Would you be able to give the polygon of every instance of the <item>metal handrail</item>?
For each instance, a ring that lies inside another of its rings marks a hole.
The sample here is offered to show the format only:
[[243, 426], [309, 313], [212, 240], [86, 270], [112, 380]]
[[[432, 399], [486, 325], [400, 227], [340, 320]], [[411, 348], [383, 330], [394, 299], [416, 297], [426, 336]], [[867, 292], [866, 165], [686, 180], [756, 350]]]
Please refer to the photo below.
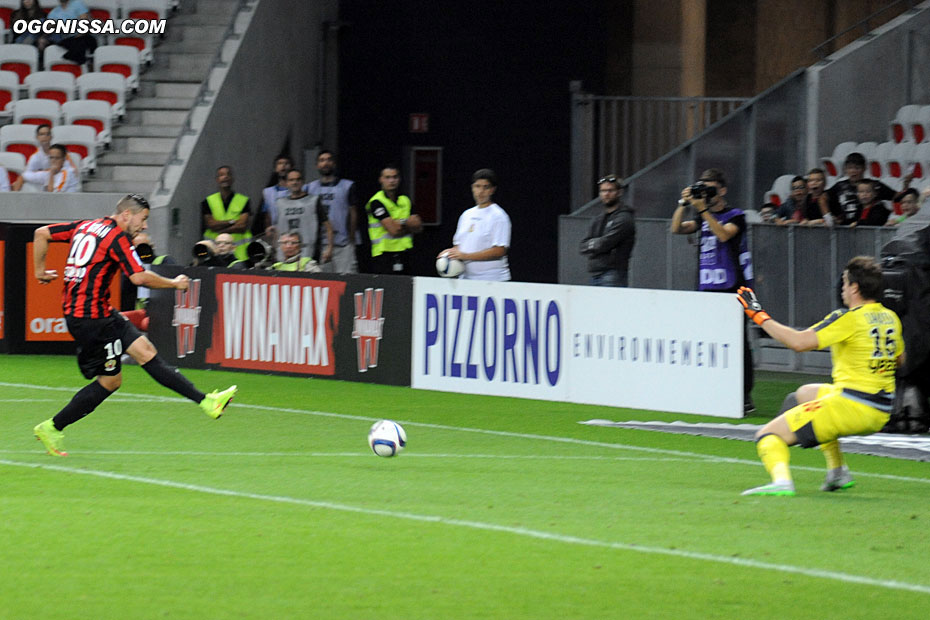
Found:
[[831, 37], [816, 47], [811, 50], [810, 54], [817, 57], [821, 60], [825, 59], [832, 52], [828, 52], [825, 48], [832, 45], [835, 41], [847, 34], [861, 27], [864, 35], [869, 33], [872, 29], [869, 24], [870, 21], [891, 8], [902, 3], [906, 4], [908, 10], [913, 9], [919, 0], [895, 0], [862, 19], [858, 22], [839, 33]]
[[165, 179], [169, 166], [179, 164], [183, 162], [179, 157], [180, 143], [182, 137], [196, 134], [192, 127], [192, 117], [196, 108], [201, 105], [205, 105], [209, 103], [208, 97], [212, 97], [214, 93], [208, 87], [213, 69], [220, 67], [225, 67], [226, 63], [221, 60], [226, 41], [240, 37], [235, 32], [235, 27], [240, 13], [251, 6], [250, 0], [239, 0], [239, 6], [234, 14], [214, 55], [207, 73], [206, 79], [202, 82], [194, 99], [194, 103], [188, 112], [179, 135], [176, 139], [167, 161], [160, 172], [156, 194], [163, 195], [169, 193]]

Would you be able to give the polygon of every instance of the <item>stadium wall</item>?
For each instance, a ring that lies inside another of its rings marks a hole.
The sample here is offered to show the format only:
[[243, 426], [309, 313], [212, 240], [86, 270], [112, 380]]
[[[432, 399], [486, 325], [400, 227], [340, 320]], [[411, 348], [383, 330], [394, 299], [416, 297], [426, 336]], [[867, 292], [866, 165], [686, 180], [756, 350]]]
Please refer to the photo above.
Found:
[[[262, 188], [266, 186], [274, 157], [289, 147], [298, 167], [305, 164], [299, 160], [304, 148], [335, 134], [335, 126], [319, 127], [320, 103], [329, 109], [332, 102], [321, 101], [320, 88], [321, 75], [320, 58], [326, 24], [338, 16], [337, 0], [263, 0], [240, 16], [241, 34], [227, 43], [224, 59], [227, 64], [213, 69], [210, 80], [215, 92], [197, 116], [207, 115], [179, 174], [172, 173], [168, 195], [156, 196], [152, 216], [153, 230], [160, 247], [175, 256], [187, 257], [201, 230], [200, 204], [205, 196], [216, 191], [215, 170], [219, 165], [230, 165], [234, 170], [236, 190], [251, 197], [253, 211], [260, 206]], [[335, 64], [335, 55], [329, 54], [328, 62]]]

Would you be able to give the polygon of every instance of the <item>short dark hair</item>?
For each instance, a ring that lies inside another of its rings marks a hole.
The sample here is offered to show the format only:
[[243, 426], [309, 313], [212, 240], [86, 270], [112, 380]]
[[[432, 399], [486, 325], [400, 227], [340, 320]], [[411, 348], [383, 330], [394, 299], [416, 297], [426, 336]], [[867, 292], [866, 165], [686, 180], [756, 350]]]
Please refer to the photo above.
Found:
[[317, 159], [323, 155], [328, 153], [334, 160], [336, 157], [335, 153], [332, 150], [323, 148], [317, 154]]
[[296, 172], [301, 180], [303, 179], [303, 175], [301, 170], [296, 168], [293, 168], [287, 172], [286, 177], [290, 175], [292, 173]]
[[227, 165], [220, 165], [222, 166], [218, 166], [216, 170], [216, 174], [218, 174], [222, 169], [226, 169], [228, 170], [230, 175], [234, 174], [233, 173], [231, 166]]
[[401, 170], [400, 166], [392, 162], [389, 162], [381, 167], [380, 174], [383, 174], [385, 170], [390, 169], [396, 170], [400, 175]]
[[715, 168], [711, 168], [704, 171], [700, 176], [700, 181], [709, 181], [717, 183], [720, 187], [726, 187], [726, 180], [722, 170]]
[[900, 199], [904, 200], [903, 199], [905, 196], [912, 195], [916, 198], [919, 199], [919, 192], [914, 188], [908, 188], [901, 194]]
[[800, 181], [800, 182], [804, 182], [806, 184], [807, 181], [805, 177], [798, 175], [791, 180], [792, 185], [793, 184]]
[[856, 182], [856, 186], [864, 185], [868, 185], [874, 192], [875, 188], [876, 190], [875, 183], [872, 179], [863, 178]]
[[865, 158], [861, 153], [857, 152], [850, 152], [847, 156], [844, 162], [844, 166], [851, 164], [856, 165], [861, 167], [865, 167], [866, 162]]
[[864, 299], [877, 301], [881, 299], [883, 291], [883, 280], [881, 267], [872, 256], [856, 256], [848, 262], [845, 268], [848, 284], [858, 284], [860, 296]]
[[[287, 160], [289, 163], [293, 164], [293, 160], [292, 159], [289, 155], [283, 153], [278, 155], [274, 158], [274, 163], [277, 164], [277, 162], [283, 159], [283, 160]], [[229, 166], [225, 166], [223, 167], [227, 167]]]
[[41, 123], [43, 124], [39, 124], [36, 128], [36, 135], [41, 129], [45, 128], [49, 129], [51, 132], [51, 125], [47, 123]]
[[57, 143], [50, 145], [49, 150], [56, 149], [60, 150], [61, 151], [63, 156], [67, 155], [68, 151], [66, 146], [62, 144], [58, 143]]
[[472, 183], [473, 183], [479, 180], [486, 180], [494, 187], [498, 187], [498, 178], [496, 174], [493, 170], [486, 168], [480, 169], [473, 173], [472, 178]]
[[116, 212], [118, 214], [128, 209], [134, 213], [138, 213], [144, 209], [150, 209], [150, 206], [148, 202], [142, 195], [133, 193], [135, 194], [128, 194], [121, 199], [117, 205]]
[[819, 174], [825, 177], [826, 177], [826, 174], [824, 170], [820, 168], [814, 167], [816, 168], [812, 168], [806, 173], [808, 177], [812, 174]]

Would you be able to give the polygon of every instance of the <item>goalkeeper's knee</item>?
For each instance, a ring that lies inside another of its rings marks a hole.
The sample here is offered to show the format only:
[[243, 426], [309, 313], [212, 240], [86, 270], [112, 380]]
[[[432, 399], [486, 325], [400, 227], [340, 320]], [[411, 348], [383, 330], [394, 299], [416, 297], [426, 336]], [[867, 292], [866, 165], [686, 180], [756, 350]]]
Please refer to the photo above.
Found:
[[790, 392], [785, 398], [782, 404], [779, 414], [780, 415], [795, 407], [799, 404], [797, 398], [797, 392]]

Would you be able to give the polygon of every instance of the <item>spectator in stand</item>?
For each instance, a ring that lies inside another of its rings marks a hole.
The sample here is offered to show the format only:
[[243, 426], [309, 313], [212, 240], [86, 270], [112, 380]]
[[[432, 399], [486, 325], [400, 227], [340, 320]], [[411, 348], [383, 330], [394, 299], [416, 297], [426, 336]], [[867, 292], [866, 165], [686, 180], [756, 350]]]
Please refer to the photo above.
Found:
[[888, 226], [896, 226], [917, 213], [925, 200], [930, 193], [930, 188], [925, 189], [923, 196], [919, 196], [918, 191], [912, 188], [907, 188], [900, 199], [900, 203], [902, 214], [891, 216], [885, 225]]
[[826, 175], [823, 169], [817, 168], [813, 168], [807, 172], [807, 188], [808, 192], [803, 216], [800, 224], [807, 226], [821, 226], [825, 224], [824, 217], [829, 211], [829, 201], [828, 196], [825, 191]]
[[[863, 207], [859, 199], [857, 186], [860, 181], [865, 180], [873, 183], [877, 200], [893, 200], [896, 194], [894, 190], [879, 181], [864, 177], [866, 163], [863, 154], [854, 151], [848, 155], [844, 163], [844, 173], [847, 177], [838, 181], [827, 190], [829, 201], [829, 214], [832, 218], [832, 222], [838, 225], [848, 225], [859, 222]], [[832, 225], [829, 219], [825, 215], [825, 220], [828, 225]]]
[[356, 250], [361, 241], [358, 231], [358, 204], [354, 181], [342, 179], [335, 175], [336, 160], [333, 151], [321, 150], [317, 157], [317, 169], [320, 174], [320, 179], [311, 182], [306, 189], [310, 194], [319, 196], [320, 202], [327, 210], [329, 221], [333, 229], [334, 241], [332, 260], [321, 265], [324, 271], [342, 274], [358, 273]]
[[759, 216], [761, 219], [762, 223], [772, 224], [776, 224], [776, 219], [778, 207], [773, 203], [765, 203], [759, 212]]
[[[81, 191], [79, 174], [71, 166], [67, 165], [67, 150], [65, 146], [60, 144], [54, 144], [49, 147], [48, 158], [48, 169], [35, 171], [24, 171], [20, 180], [34, 185], [41, 189], [37, 191], [72, 193]], [[16, 183], [22, 188], [19, 178]]]
[[[12, 12], [11, 17], [11, 28], [16, 22], [23, 21], [29, 23], [34, 21], [41, 22], [46, 21], [46, 14], [40, 5], [39, 0], [21, 0], [20, 8]], [[22, 32], [24, 33], [14, 36], [12, 43], [32, 45], [36, 46], [39, 51], [40, 59], [43, 51], [49, 43], [48, 38], [42, 34], [32, 34], [27, 31]]]
[[[87, 56], [93, 53], [97, 46], [97, 40], [90, 34], [79, 34], [69, 35], [53, 34], [48, 37], [49, 42], [61, 46], [67, 50], [63, 58], [82, 65], [89, 61]], [[48, 19], [65, 21], [72, 20], [92, 20], [91, 12], [82, 0], [60, 0], [60, 6], [56, 7], [49, 12]]]
[[[41, 170], [49, 170], [48, 150], [52, 147], [52, 126], [44, 123], [36, 128], [36, 140], [39, 144], [39, 150], [32, 154], [26, 162], [26, 172], [37, 172]], [[70, 154], [65, 160], [65, 166], [74, 170], [78, 170]]]
[[774, 222], [779, 225], [798, 224], [804, 219], [804, 213], [807, 203], [808, 189], [806, 180], [801, 176], [796, 176], [792, 179], [790, 194], [787, 200], [777, 209]]
[[872, 180], [866, 179], [861, 179], [857, 184], [858, 199], [862, 207], [859, 219], [849, 226], [883, 226], [888, 220], [890, 211], [882, 200], [879, 200], [877, 196], [877, 189]]
[[286, 180], [287, 173], [294, 167], [290, 156], [282, 154], [275, 159], [270, 185], [262, 190], [263, 200], [260, 211], [254, 218], [251, 230], [254, 237], [259, 237], [268, 234], [268, 228], [274, 225], [277, 218], [276, 201], [288, 195]]
[[201, 203], [202, 221], [202, 236], [215, 241], [220, 233], [229, 233], [237, 246], [235, 252], [237, 259], [243, 260], [247, 258], [246, 244], [250, 237], [249, 232], [249, 222], [251, 210], [249, 197], [234, 191], [232, 187], [234, 179], [231, 167], [224, 165], [218, 168], [216, 172], [216, 181], [219, 191], [206, 197]]

